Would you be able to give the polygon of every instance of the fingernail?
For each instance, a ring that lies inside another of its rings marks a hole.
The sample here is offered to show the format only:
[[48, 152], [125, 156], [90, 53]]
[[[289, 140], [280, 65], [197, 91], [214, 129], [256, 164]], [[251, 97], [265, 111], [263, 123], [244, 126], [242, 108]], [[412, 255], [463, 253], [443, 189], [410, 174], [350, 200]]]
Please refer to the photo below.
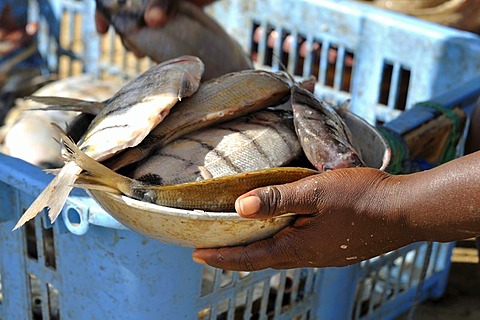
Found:
[[237, 200], [235, 204], [235, 208], [238, 213], [244, 216], [247, 216], [252, 215], [256, 213], [260, 210], [261, 204], [260, 198], [256, 196], [247, 196], [247, 197]]
[[194, 254], [193, 256], [192, 254], [192, 260], [197, 263], [205, 265], [207, 263], [204, 260], [198, 257]]

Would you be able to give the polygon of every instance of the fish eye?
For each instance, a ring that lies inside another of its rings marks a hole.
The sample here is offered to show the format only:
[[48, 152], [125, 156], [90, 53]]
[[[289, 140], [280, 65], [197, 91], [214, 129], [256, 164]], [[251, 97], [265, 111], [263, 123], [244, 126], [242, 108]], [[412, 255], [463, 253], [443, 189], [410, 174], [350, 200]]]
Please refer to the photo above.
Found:
[[323, 169], [324, 172], [334, 170], [332, 169], [334, 168], [329, 165], [325, 165], [324, 164]]
[[150, 190], [146, 191], [145, 191], [143, 195], [143, 201], [155, 204], [157, 199], [155, 192], [156, 191]]

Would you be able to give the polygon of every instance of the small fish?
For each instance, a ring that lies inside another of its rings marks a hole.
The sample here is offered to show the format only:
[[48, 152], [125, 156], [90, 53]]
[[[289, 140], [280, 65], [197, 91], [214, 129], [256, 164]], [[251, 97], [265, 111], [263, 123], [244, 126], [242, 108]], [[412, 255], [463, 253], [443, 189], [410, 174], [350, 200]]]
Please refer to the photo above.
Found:
[[152, 203], [179, 208], [215, 211], [233, 211], [235, 201], [237, 197], [252, 189], [265, 186], [292, 182], [318, 173], [318, 171], [305, 168], [291, 168], [287, 167], [266, 169], [196, 182], [193, 182], [167, 186], [154, 186], [120, 175], [84, 154], [69, 138], [63, 135], [62, 140], [66, 153], [67, 161], [76, 163], [86, 172], [78, 177], [76, 186], [92, 190], [100, 190], [128, 196], [135, 199]]
[[126, 150], [105, 163], [110, 168], [115, 171], [144, 159], [158, 150], [162, 147], [183, 135], [214, 124], [224, 122], [280, 103], [288, 100], [291, 86], [285, 77], [281, 74], [259, 70], [245, 70], [247, 71], [234, 72], [202, 83], [195, 94], [179, 103], [159, 126], [154, 129], [138, 146]]
[[[194, 93], [198, 88], [204, 65], [197, 57], [184, 56], [153, 67], [125, 85], [114, 96], [103, 103], [103, 107], [91, 124], [87, 132], [79, 142], [81, 150], [96, 160], [107, 159], [117, 152], [125, 148], [134, 146], [142, 141], [145, 136], [156, 126], [160, 123], [177, 101]], [[50, 219], [53, 223], [58, 216], [78, 176], [82, 170], [74, 161], [68, 161], [44, 190], [22, 216], [14, 228], [15, 230], [34, 217], [45, 207], [50, 207], [49, 214]], [[57, 103], [67, 105], [71, 103], [86, 105], [100, 103], [74, 100], [75, 99], [44, 97], [32, 97], [32, 100], [43, 103]]]
[[232, 72], [254, 68], [251, 60], [241, 46], [231, 37], [225, 31], [219, 24], [205, 13], [202, 9], [188, 1], [178, 1], [175, 12], [169, 22], [161, 28], [153, 28], [145, 27], [139, 22], [143, 20], [143, 13], [148, 2], [143, 0], [117, 1], [113, 0], [97, 0], [97, 6], [110, 20], [116, 31], [128, 45], [130, 49], [141, 52], [156, 62], [161, 62], [182, 55], [192, 55], [197, 56], [205, 63], [205, 72], [202, 80], [208, 80]]
[[297, 86], [292, 86], [292, 108], [294, 115], [294, 123], [299, 140], [305, 154], [313, 166], [321, 172], [334, 169], [352, 167], [365, 166], [359, 154], [353, 146], [350, 131], [341, 117], [335, 110], [335, 109], [323, 101], [318, 100], [312, 93]]
[[138, 165], [131, 177], [137, 180], [159, 185], [166, 185], [197, 181], [231, 175], [239, 173], [284, 166], [292, 161], [301, 154], [301, 148], [294, 129], [291, 112], [266, 110], [256, 112], [246, 116], [187, 134], [167, 145]]

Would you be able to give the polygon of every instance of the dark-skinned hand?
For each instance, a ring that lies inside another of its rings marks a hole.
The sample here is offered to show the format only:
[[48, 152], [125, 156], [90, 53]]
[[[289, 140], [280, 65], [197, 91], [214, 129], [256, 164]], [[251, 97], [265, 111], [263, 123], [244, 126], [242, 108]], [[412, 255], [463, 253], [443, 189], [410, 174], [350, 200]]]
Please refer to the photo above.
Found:
[[[147, 27], [154, 28], [158, 28], [167, 24], [169, 20], [173, 15], [178, 5], [179, 0], [150, 0], [144, 14], [144, 20]], [[95, 19], [96, 29], [99, 34], [104, 34], [109, 30], [110, 22], [99, 10], [95, 10]], [[200, 7], [207, 5], [215, 1], [216, 0], [181, 0], [184, 1], [188, 1]], [[137, 57], [144, 57], [145, 55], [141, 52], [137, 50], [131, 50], [132, 46], [124, 39], [121, 40], [127, 49], [132, 51]]]
[[297, 217], [293, 224], [281, 230], [272, 237], [243, 246], [195, 250], [193, 256], [194, 261], [225, 269], [253, 271], [268, 268], [283, 269], [301, 267], [337, 267], [349, 265], [368, 259], [417, 241], [449, 241], [463, 239], [480, 234], [480, 151], [432, 169], [414, 174], [393, 176], [378, 170], [369, 168], [355, 168], [335, 170], [309, 177], [293, 183], [256, 189], [237, 198], [236, 210], [243, 218], [264, 219], [287, 213], [296, 213]]

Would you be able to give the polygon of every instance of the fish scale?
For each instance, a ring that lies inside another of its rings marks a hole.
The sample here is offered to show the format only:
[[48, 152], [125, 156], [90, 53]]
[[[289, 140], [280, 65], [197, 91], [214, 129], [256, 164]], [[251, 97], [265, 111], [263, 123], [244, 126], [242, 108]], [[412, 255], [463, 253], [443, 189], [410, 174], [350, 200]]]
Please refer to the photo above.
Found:
[[282, 74], [259, 70], [246, 70], [225, 75], [202, 83], [195, 94], [177, 104], [167, 118], [158, 126], [137, 146], [126, 150], [105, 163], [112, 170], [117, 171], [126, 166], [143, 160], [170, 142], [186, 134], [200, 129], [209, 126], [230, 120], [283, 102], [289, 99], [290, 83]]
[[275, 110], [265, 110], [256, 112], [247, 116], [187, 134], [164, 147], [141, 163], [130, 176], [135, 179], [156, 184], [168, 185], [201, 180], [205, 179], [204, 173], [209, 172], [208, 178], [212, 178], [267, 168], [284, 166], [299, 156], [301, 152], [301, 148], [294, 131], [290, 112]]

